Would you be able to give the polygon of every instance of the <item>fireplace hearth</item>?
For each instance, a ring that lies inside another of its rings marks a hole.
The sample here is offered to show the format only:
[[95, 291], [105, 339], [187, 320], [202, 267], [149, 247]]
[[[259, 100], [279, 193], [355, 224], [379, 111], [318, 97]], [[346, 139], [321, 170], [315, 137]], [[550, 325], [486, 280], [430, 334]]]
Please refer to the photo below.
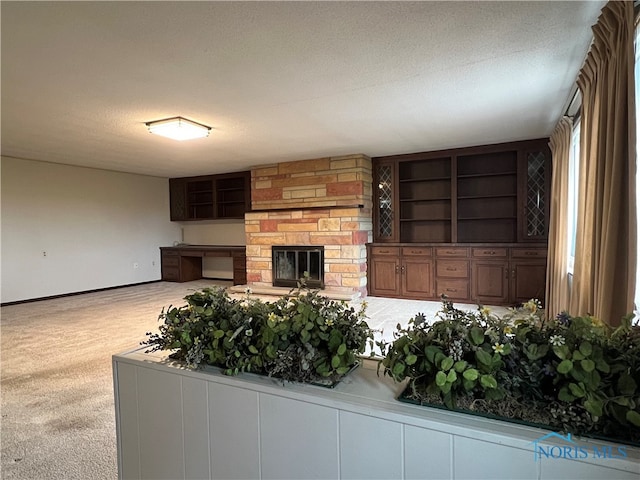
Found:
[[304, 277], [308, 274], [307, 286], [315, 288], [324, 288], [324, 246], [272, 246], [273, 282], [273, 286], [286, 287], [296, 287], [299, 279]]

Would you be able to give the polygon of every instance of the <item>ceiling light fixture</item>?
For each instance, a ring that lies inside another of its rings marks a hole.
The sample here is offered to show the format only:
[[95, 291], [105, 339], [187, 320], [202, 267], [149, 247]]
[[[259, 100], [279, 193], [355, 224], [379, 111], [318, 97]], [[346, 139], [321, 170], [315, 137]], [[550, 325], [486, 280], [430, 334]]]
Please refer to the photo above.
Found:
[[161, 120], [146, 122], [149, 132], [155, 134], [180, 141], [206, 137], [209, 135], [211, 128], [207, 126], [178, 116]]

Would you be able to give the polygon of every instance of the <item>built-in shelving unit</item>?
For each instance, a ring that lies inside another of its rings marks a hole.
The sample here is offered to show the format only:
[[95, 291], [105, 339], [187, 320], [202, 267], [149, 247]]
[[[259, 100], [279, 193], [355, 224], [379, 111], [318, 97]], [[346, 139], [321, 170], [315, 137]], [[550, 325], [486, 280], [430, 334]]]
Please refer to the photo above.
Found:
[[[550, 176], [550, 154], [546, 139], [374, 158], [374, 212], [374, 242], [370, 247], [369, 270], [369, 293], [416, 298], [438, 297], [444, 293], [457, 300], [490, 301], [497, 303], [515, 302], [530, 294], [542, 299], [544, 293]], [[406, 244], [421, 248], [422, 256], [406, 256]], [[522, 262], [519, 253], [533, 247], [534, 256]], [[503, 253], [481, 255], [473, 247]], [[412, 273], [411, 289], [404, 288], [405, 277]], [[417, 275], [419, 264], [424, 267]], [[431, 278], [422, 278], [428, 273]]]
[[222, 219], [243, 218], [246, 211], [250, 210], [250, 172], [244, 172], [194, 177], [170, 178], [171, 210], [171, 221]]

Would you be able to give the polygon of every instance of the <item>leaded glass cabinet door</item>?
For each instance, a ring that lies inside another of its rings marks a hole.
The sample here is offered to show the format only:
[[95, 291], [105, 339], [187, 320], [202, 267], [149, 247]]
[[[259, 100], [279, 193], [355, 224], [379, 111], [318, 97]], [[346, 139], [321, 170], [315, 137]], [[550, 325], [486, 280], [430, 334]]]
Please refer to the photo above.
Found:
[[395, 188], [396, 176], [396, 162], [383, 162], [375, 163], [374, 170], [374, 241], [379, 242], [390, 242], [397, 241], [397, 217], [396, 213], [397, 205], [397, 193]]
[[549, 199], [551, 174], [550, 152], [546, 149], [524, 151], [522, 160], [523, 184], [522, 201], [523, 215], [520, 227], [521, 241], [542, 241], [547, 239], [548, 229], [548, 220], [550, 203]]

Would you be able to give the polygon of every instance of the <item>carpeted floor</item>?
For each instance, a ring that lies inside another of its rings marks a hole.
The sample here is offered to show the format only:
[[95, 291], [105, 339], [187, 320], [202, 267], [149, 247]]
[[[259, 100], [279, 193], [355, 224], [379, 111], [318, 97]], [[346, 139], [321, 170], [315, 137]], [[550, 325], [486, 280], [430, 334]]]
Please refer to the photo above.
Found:
[[[163, 306], [184, 304], [183, 297], [195, 290], [214, 284], [231, 285], [229, 283], [201, 280], [182, 284], [161, 282], [4, 307], [0, 310], [1, 362], [1, 479], [117, 479], [115, 422], [111, 355], [138, 347], [146, 332], [157, 330], [157, 318]], [[385, 338], [390, 339], [397, 323], [403, 323], [420, 311], [431, 319], [440, 307], [439, 302], [388, 299], [368, 297], [369, 326], [380, 331]]]
[[29, 303], [1, 307], [1, 475], [3, 479], [117, 479], [114, 407], [111, 355], [137, 347], [147, 331], [157, 330], [157, 315], [165, 305], [183, 305], [183, 297], [194, 290], [217, 282], [198, 281], [185, 284], [163, 282]]

